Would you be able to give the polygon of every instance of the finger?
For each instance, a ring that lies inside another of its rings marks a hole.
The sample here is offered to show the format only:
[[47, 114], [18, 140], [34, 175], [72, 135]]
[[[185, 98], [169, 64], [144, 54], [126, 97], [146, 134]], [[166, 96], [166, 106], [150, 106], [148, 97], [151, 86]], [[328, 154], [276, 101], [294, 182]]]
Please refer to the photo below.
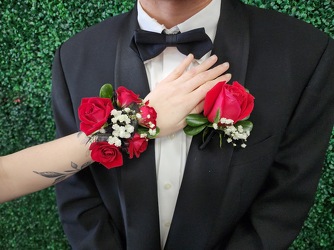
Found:
[[225, 74], [216, 78], [217, 79], [213, 80], [214, 84], [212, 87], [219, 82], [226, 81], [224, 82], [229, 82], [231, 80], [232, 76], [230, 73], [226, 73], [228, 74]]
[[194, 58], [195, 57], [191, 54], [190, 54], [181, 62], [182, 63], [178, 65], [167, 77], [162, 80], [162, 82], [168, 82], [173, 81], [181, 76], [187, 69], [193, 60]]
[[184, 83], [184, 87], [189, 91], [187, 92], [191, 92], [200, 87], [201, 85], [206, 84], [211, 81], [219, 78], [221, 75], [226, 77], [227, 76], [221, 74], [224, 74], [229, 68], [229, 63], [226, 62], [206, 71], [202, 72], [198, 74], [188, 81]]
[[232, 76], [230, 73], [226, 73], [228, 74], [225, 74], [221, 76], [220, 76], [211, 82], [215, 82], [214, 83], [212, 87], [218, 83], [219, 82], [226, 81], [224, 82], [229, 82], [231, 80]]
[[213, 80], [207, 82], [196, 89], [189, 94], [190, 98], [188, 99], [193, 100], [200, 100], [204, 99], [208, 91], [209, 91], [219, 82], [225, 81], [226, 82], [230, 81], [232, 76], [230, 73], [228, 73], [221, 76], [220, 76]]
[[198, 88], [188, 93], [184, 100], [184, 108], [188, 109], [190, 113], [190, 111], [196, 112], [200, 107], [201, 106], [197, 107], [197, 106], [205, 97], [208, 91], [212, 89], [218, 82], [222, 82], [223, 81], [228, 82], [231, 78], [232, 77], [230, 73], [223, 75], [211, 81], [209, 81], [202, 85]]
[[202, 72], [204, 72], [211, 68], [217, 61], [218, 59], [219, 58], [215, 55], [213, 55], [211, 56], [205, 60], [200, 64], [186, 71], [179, 79], [182, 81], [186, 81], [192, 78]]

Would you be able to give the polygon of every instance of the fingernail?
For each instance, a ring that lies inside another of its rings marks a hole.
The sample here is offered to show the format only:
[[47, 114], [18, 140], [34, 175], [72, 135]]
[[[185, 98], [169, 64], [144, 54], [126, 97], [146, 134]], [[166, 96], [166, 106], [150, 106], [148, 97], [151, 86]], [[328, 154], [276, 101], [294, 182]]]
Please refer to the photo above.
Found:
[[224, 62], [222, 65], [225, 67], [229, 67], [229, 63], [228, 62]]
[[212, 55], [211, 54], [210, 59], [217, 59], [217, 56], [216, 55]]

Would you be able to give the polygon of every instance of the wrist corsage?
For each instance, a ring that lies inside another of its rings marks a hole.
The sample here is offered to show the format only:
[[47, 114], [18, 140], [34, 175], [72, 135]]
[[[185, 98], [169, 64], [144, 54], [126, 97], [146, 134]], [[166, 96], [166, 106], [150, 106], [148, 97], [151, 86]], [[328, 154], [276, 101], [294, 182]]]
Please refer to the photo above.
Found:
[[87, 135], [91, 143], [90, 147], [92, 160], [100, 163], [109, 169], [123, 165], [123, 153], [128, 154], [131, 160], [135, 155], [138, 158], [147, 148], [149, 139], [155, 138], [159, 132], [159, 128], [156, 125], [157, 114], [154, 108], [150, 107], [148, 102], [144, 102], [138, 95], [122, 86], [117, 89], [115, 94], [111, 84], [104, 84], [100, 90], [100, 97], [83, 98], [78, 109], [78, 113], [80, 121], [80, 130]]
[[187, 126], [183, 129], [185, 133], [192, 136], [198, 134], [203, 131], [203, 141], [211, 129], [212, 130], [219, 133], [220, 141], [220, 146], [222, 146], [222, 137], [227, 137], [227, 142], [231, 143], [235, 146], [239, 145], [245, 149], [247, 139], [253, 127], [253, 123], [246, 119], [248, 119], [254, 107], [254, 97], [242, 85], [237, 82], [233, 82], [232, 84], [228, 84], [225, 82], [219, 82], [207, 93], [204, 102], [204, 109], [203, 114], [191, 114], [186, 117]]

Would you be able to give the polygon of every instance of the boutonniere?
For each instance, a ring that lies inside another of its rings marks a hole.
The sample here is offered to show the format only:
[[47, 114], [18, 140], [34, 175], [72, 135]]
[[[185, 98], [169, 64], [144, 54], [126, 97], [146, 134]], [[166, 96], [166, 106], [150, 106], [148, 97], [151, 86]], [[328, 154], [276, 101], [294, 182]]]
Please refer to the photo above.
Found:
[[123, 153], [128, 154], [131, 160], [135, 155], [138, 158], [147, 148], [149, 139], [155, 138], [159, 132], [159, 128], [156, 125], [157, 114], [154, 108], [150, 107], [148, 102], [144, 102], [138, 95], [122, 86], [114, 92], [113, 88], [111, 84], [106, 84], [101, 87], [99, 97], [83, 98], [79, 107], [78, 112], [80, 123], [80, 130], [87, 135], [91, 143], [90, 147], [92, 160], [100, 163], [109, 169], [123, 165]]
[[228, 143], [232, 143], [233, 147], [239, 145], [245, 149], [247, 139], [253, 127], [253, 123], [246, 119], [248, 119], [254, 107], [254, 97], [242, 85], [235, 81], [231, 84], [227, 84], [226, 82], [219, 82], [207, 93], [204, 102], [204, 110], [202, 114], [191, 114], [186, 117], [186, 121], [187, 125], [184, 129], [185, 134], [193, 136], [203, 132], [203, 141], [210, 130], [210, 129], [218, 132], [220, 139], [220, 146], [222, 146], [222, 138], [226, 137]]

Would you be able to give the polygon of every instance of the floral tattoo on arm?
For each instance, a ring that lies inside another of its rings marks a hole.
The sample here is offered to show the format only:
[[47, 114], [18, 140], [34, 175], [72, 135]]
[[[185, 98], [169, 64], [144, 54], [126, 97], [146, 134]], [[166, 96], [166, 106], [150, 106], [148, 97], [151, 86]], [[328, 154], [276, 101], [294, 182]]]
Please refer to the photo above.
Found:
[[88, 162], [87, 162], [81, 166], [73, 162], [71, 162], [71, 169], [67, 170], [66, 170], [63, 172], [46, 171], [44, 172], [32, 171], [35, 173], [42, 176], [47, 178], [54, 179], [53, 185], [54, 185], [60, 182], [70, 176], [76, 173], [93, 163], [92, 161]]

